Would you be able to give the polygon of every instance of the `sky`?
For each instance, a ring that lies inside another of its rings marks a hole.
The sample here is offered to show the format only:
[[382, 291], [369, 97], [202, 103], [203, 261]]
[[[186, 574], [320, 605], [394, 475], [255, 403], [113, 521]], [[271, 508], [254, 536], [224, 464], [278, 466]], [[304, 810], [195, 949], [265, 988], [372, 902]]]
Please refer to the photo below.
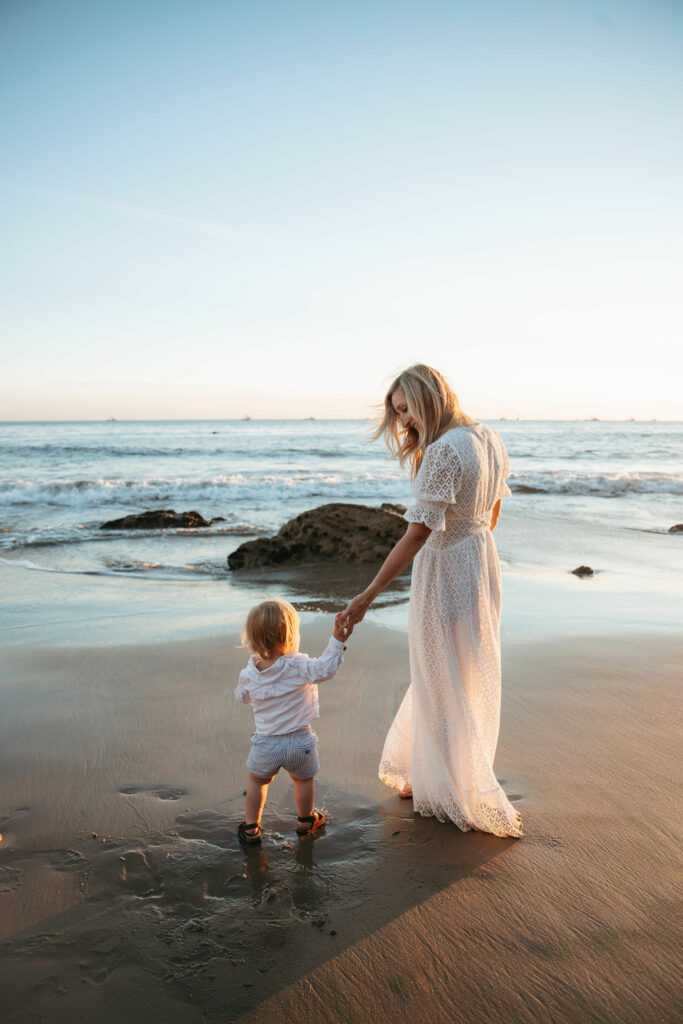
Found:
[[282, 2], [215, 0], [4, 0], [0, 6], [0, 420], [345, 417], [369, 416], [396, 372], [415, 361], [430, 363], [448, 376], [466, 410], [478, 417], [683, 419], [683, 60], [683, 4], [678, 0], [547, 0]]

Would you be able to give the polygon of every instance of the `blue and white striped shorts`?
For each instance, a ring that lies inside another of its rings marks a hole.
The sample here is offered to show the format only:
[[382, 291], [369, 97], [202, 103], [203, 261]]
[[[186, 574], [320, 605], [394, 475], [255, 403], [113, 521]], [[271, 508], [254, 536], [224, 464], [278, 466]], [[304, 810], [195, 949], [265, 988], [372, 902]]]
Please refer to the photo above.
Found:
[[269, 778], [277, 774], [280, 768], [285, 768], [294, 779], [309, 779], [318, 773], [320, 765], [318, 751], [318, 735], [308, 726], [285, 735], [263, 735], [255, 733], [251, 736], [252, 746], [246, 764], [247, 769], [258, 778]]

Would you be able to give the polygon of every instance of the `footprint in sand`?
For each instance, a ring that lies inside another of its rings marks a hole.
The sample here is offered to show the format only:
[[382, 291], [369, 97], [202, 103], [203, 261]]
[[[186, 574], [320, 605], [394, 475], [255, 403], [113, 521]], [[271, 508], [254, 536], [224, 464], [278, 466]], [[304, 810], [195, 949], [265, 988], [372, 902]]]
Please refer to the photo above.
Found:
[[[11, 814], [0, 815], [0, 826], [3, 826], [13, 821], [18, 818], [30, 813], [30, 807], [21, 807], [10, 813]], [[3, 835], [0, 831], [0, 845], [3, 841]]]
[[0, 825], [5, 825], [6, 823], [11, 822], [15, 819], [30, 813], [31, 807], [20, 807], [8, 814], [0, 815]]
[[129, 960], [130, 956], [129, 946], [125, 936], [107, 934], [104, 938], [90, 944], [84, 956], [78, 963], [81, 973], [82, 983], [94, 985], [99, 985], [106, 981], [115, 971]]
[[80, 851], [70, 848], [60, 852], [56, 861], [54, 861], [57, 870], [67, 871], [82, 868], [86, 862], [84, 855]]
[[20, 868], [12, 867], [8, 865], [4, 865], [0, 867], [0, 895], [5, 895], [20, 888], [24, 882], [24, 873]]
[[125, 889], [138, 896], [150, 896], [160, 893], [163, 887], [153, 866], [150, 862], [145, 852], [141, 850], [132, 850], [119, 857], [119, 879], [124, 885]]
[[187, 791], [183, 788], [163, 784], [151, 787], [131, 785], [122, 787], [118, 791], [123, 795], [150, 795], [162, 800], [178, 800], [183, 796], [187, 795]]

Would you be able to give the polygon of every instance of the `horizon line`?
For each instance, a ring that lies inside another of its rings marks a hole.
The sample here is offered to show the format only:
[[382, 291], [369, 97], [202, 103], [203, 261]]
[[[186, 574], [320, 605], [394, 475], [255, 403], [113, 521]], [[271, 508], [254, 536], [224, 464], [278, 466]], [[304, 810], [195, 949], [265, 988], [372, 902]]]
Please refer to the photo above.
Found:
[[[91, 424], [112, 423], [246, 423], [283, 422], [373, 422], [377, 417], [247, 417], [193, 417], [171, 418], [125, 418], [109, 417], [101, 419], [22, 419], [0, 420], [0, 425], [23, 424], [87, 423]], [[482, 420], [487, 421], [512, 423], [519, 422], [557, 422], [574, 423], [579, 422], [634, 423], [683, 423], [683, 419], [658, 417], [516, 417], [507, 416], [499, 417], [483, 416]]]

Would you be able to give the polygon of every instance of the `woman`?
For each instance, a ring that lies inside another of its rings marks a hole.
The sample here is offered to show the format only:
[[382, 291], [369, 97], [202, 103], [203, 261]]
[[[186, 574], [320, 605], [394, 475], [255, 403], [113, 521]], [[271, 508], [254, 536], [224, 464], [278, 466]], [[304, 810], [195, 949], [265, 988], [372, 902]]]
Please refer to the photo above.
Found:
[[416, 558], [412, 574], [409, 629], [411, 684], [386, 738], [379, 771], [380, 779], [413, 799], [416, 813], [454, 822], [463, 831], [475, 829], [501, 836], [522, 836], [522, 822], [497, 781], [493, 769], [500, 714], [500, 568], [492, 532], [499, 518], [502, 497], [511, 494], [504, 481], [509, 472], [509, 459], [498, 433], [462, 413], [456, 396], [440, 373], [417, 363], [396, 377], [386, 396], [384, 417], [372, 440], [382, 436], [401, 464], [411, 464], [415, 501], [404, 515], [410, 526], [367, 589], [351, 601], [343, 614], [349, 627], [362, 620], [375, 597]]

